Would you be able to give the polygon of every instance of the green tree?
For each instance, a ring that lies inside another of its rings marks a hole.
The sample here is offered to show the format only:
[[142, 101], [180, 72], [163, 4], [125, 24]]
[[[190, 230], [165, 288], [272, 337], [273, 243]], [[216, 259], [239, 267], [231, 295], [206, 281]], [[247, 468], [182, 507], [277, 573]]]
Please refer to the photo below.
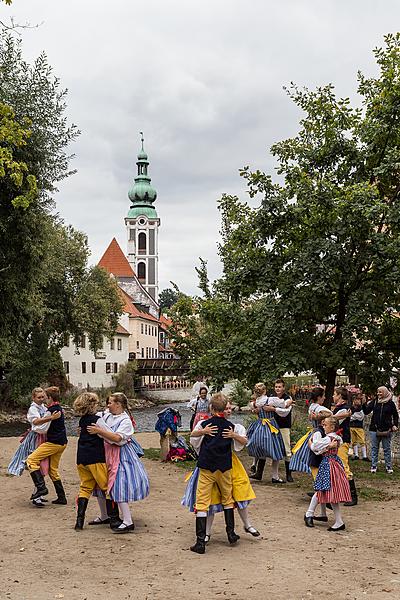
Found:
[[[280, 182], [274, 182], [271, 176], [245, 167], [240, 173], [247, 183], [249, 196], [260, 204], [255, 208], [233, 196], [224, 195], [220, 202], [222, 217], [222, 240], [220, 251], [224, 276], [197, 302], [197, 350], [204, 348], [202, 355], [193, 360], [199, 362], [212, 354], [217, 357], [209, 370], [218, 377], [222, 362], [229, 364], [228, 371], [251, 384], [256, 379], [312, 369], [327, 386], [327, 397], [331, 397], [338, 368], [354, 374], [367, 386], [386, 381], [391, 371], [400, 366], [399, 356], [400, 266], [399, 244], [400, 240], [400, 34], [386, 36], [384, 47], [374, 51], [380, 72], [374, 79], [358, 75], [361, 108], [352, 108], [349, 99], [336, 98], [331, 84], [313, 91], [290, 86], [289, 96], [304, 113], [298, 136], [273, 145], [271, 151], [276, 161]], [[201, 343], [201, 334], [212, 327], [218, 344], [211, 350]]]
[[235, 381], [233, 385], [232, 389], [229, 395], [230, 400], [236, 405], [237, 405], [240, 412], [243, 407], [248, 405], [251, 399], [252, 392], [240, 381]]
[[137, 361], [130, 361], [123, 365], [121, 365], [118, 374], [113, 376], [113, 379], [116, 391], [120, 391], [124, 393], [128, 398], [134, 397], [134, 387], [135, 379], [137, 371]]
[[162, 313], [171, 308], [177, 301], [179, 296], [179, 292], [174, 289], [170, 288], [166, 288], [160, 292], [159, 296], [159, 300], [160, 312]]

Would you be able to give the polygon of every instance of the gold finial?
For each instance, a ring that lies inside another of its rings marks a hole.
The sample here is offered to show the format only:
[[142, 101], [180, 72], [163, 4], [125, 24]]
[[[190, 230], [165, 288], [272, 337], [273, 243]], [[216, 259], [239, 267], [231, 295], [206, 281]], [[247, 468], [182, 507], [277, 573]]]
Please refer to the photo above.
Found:
[[142, 131], [139, 132], [141, 136], [142, 149], [144, 152], [144, 136]]

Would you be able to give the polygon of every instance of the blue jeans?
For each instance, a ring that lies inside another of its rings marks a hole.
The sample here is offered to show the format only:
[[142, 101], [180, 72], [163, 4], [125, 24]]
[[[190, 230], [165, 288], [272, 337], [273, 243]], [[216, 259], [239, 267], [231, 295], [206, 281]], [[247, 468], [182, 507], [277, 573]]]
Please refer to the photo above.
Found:
[[391, 441], [392, 433], [387, 437], [378, 437], [375, 431], [370, 431], [371, 446], [371, 450], [372, 468], [377, 468], [378, 462], [379, 444], [382, 443], [383, 450], [386, 469], [392, 469], [391, 446]]

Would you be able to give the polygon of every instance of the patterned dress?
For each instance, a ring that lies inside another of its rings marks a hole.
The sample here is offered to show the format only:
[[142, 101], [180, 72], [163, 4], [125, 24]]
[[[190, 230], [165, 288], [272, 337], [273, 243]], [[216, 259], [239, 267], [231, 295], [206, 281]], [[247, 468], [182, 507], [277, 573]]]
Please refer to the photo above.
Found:
[[319, 504], [334, 503], [338, 503], [351, 501], [351, 496], [349, 484], [344, 470], [343, 463], [337, 455], [337, 449], [329, 449], [323, 456], [314, 484], [314, 488], [317, 494]]
[[247, 434], [248, 440], [247, 446], [249, 455], [258, 458], [265, 458], [269, 457], [274, 460], [280, 460], [284, 458], [285, 454], [285, 450], [283, 440], [274, 416], [268, 416], [273, 413], [266, 413], [262, 408], [258, 415], [258, 419], [249, 426]]
[[[46, 435], [35, 432], [32, 429], [28, 431], [27, 435], [21, 439], [20, 444], [10, 462], [7, 469], [8, 473], [15, 476], [21, 476], [26, 467], [26, 459], [36, 448], [46, 440]], [[46, 458], [41, 464], [40, 468], [43, 475], [47, 475], [48, 473], [49, 462]], [[47, 407], [43, 405], [35, 405], [41, 418], [47, 413]]]

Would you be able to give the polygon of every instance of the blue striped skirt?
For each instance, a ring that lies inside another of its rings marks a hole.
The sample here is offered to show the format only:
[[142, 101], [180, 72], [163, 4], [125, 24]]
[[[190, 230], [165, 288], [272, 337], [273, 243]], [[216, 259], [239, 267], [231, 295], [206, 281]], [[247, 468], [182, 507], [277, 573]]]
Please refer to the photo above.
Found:
[[308, 436], [300, 447], [292, 456], [289, 463], [289, 470], [297, 472], [303, 472], [311, 475], [311, 470], [309, 464], [310, 455], [311, 451], [308, 445], [308, 441], [314, 432], [310, 431]]
[[130, 439], [129, 444], [131, 444], [138, 457], [140, 458], [144, 456], [144, 451], [142, 447], [136, 439], [132, 436]]
[[[247, 433], [248, 442], [247, 447], [249, 455], [258, 458], [265, 458], [269, 457], [273, 460], [280, 460], [284, 458], [285, 454], [285, 449], [281, 433], [272, 433], [268, 425], [267, 424], [263, 425], [261, 417], [256, 420], [249, 427]], [[278, 425], [273, 417], [268, 417], [271, 424], [278, 429]]]
[[37, 445], [37, 434], [31, 430], [26, 436], [24, 440], [20, 443], [15, 453], [8, 466], [7, 470], [9, 474], [16, 476], [21, 476], [26, 467], [26, 460], [29, 455], [36, 449]]
[[111, 498], [117, 502], [132, 502], [144, 499], [149, 495], [150, 487], [148, 475], [144, 467], [131, 444], [132, 443], [128, 443], [120, 447], [120, 461], [115, 481], [110, 493]]
[[[200, 469], [197, 466], [189, 478], [184, 495], [181, 501], [181, 505], [188, 507], [191, 513], [195, 511], [196, 495], [198, 481]], [[223, 504], [215, 504], [210, 506], [207, 514], [211, 515], [215, 514], [224, 510]], [[251, 503], [250, 499], [245, 501], [235, 501], [235, 503], [239, 509], [245, 508]]]

